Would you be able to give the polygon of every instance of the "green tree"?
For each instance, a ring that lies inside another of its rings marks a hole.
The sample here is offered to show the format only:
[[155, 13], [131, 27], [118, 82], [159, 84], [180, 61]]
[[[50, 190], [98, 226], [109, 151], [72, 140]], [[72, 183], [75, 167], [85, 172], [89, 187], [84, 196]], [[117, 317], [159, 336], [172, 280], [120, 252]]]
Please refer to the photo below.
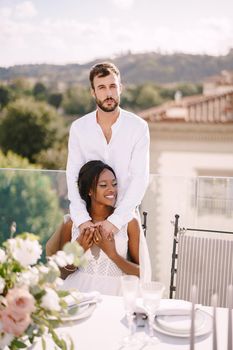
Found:
[[29, 160], [20, 156], [19, 155], [12, 152], [13, 151], [8, 151], [5, 155], [0, 148], [0, 168], [9, 168], [18, 169], [16, 168], [25, 169], [39, 169], [41, 168], [39, 164], [30, 164]]
[[31, 83], [28, 79], [24, 78], [16, 78], [18, 79], [14, 79], [10, 82], [9, 87], [12, 92], [13, 98], [16, 99], [17, 99], [24, 96], [31, 96], [32, 94], [32, 87]]
[[33, 90], [33, 96], [34, 96], [36, 100], [38, 100], [42, 101], [47, 99], [47, 90], [46, 86], [42, 83], [40, 82], [38, 82], [34, 85]]
[[63, 137], [63, 126], [61, 117], [59, 116], [54, 108], [43, 102], [36, 102], [28, 98], [26, 99], [20, 99], [8, 104], [5, 110], [2, 119], [0, 119], [0, 144], [4, 152], [10, 150], [24, 157], [27, 157], [31, 162], [35, 162], [35, 157], [38, 153], [51, 147]]
[[63, 98], [63, 94], [61, 93], [51, 93], [50, 95], [49, 93], [48, 99], [48, 103], [53, 106], [57, 109], [59, 108], [62, 102]]
[[130, 110], [134, 110], [135, 108], [136, 91], [136, 87], [134, 86], [130, 86], [123, 88], [123, 90], [121, 96], [121, 104], [122, 108], [128, 109]]
[[66, 168], [67, 156], [67, 146], [64, 146], [60, 144], [52, 148], [45, 150], [41, 151], [36, 157], [36, 162], [37, 162], [42, 165], [43, 169], [63, 170]]
[[53, 187], [51, 173], [46, 174], [37, 169], [26, 160], [10, 152], [5, 156], [0, 150], [0, 167], [4, 166], [13, 161], [15, 166], [23, 166], [25, 170], [5, 169], [0, 170], [0, 240], [1, 242], [8, 238], [11, 224], [16, 221], [17, 233], [26, 231], [34, 233], [40, 236], [43, 244], [52, 233], [62, 219], [63, 214], [59, 206], [59, 199], [57, 194]]
[[66, 91], [62, 105], [64, 109], [67, 114], [76, 114], [80, 116], [89, 112], [94, 108], [95, 104], [95, 103], [92, 97], [88, 88], [84, 88], [80, 86], [76, 86], [70, 88]]
[[1, 109], [7, 105], [10, 101], [12, 97], [12, 94], [10, 88], [7, 86], [1, 85], [0, 88], [0, 109]]
[[188, 96], [202, 94], [202, 89], [203, 91], [202, 85], [189, 83], [177, 84], [173, 87], [169, 88], [161, 88], [161, 90], [160, 94], [163, 99], [167, 100], [174, 99], [175, 93], [178, 91], [180, 91], [183, 97]]
[[162, 103], [162, 99], [159, 93], [158, 89], [157, 89], [151, 84], [144, 84], [139, 90], [138, 96], [136, 98], [135, 102], [138, 108], [141, 109], [149, 108], [155, 106], [156, 106]]

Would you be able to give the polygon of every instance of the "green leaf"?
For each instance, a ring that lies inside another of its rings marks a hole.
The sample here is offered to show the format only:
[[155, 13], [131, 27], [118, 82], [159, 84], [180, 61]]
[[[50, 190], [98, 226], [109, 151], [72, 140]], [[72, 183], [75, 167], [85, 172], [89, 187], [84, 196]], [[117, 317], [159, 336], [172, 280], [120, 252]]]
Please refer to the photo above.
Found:
[[32, 233], [27, 232], [23, 232], [23, 233], [17, 235], [17, 238], [25, 239], [23, 240], [29, 239], [33, 241], [37, 240], [37, 242], [40, 238], [34, 234]]
[[59, 297], [65, 297], [71, 294], [69, 293], [71, 292], [64, 290], [58, 290], [57, 293]]
[[71, 315], [75, 315], [76, 314], [78, 310], [78, 306], [74, 306], [74, 307], [68, 309], [68, 314]]
[[27, 345], [21, 341], [16, 339], [14, 339], [11, 344], [12, 347], [13, 345], [13, 349], [18, 349], [27, 348]]
[[42, 337], [41, 341], [42, 345], [42, 350], [46, 350], [46, 343], [44, 338]]
[[59, 275], [59, 271], [52, 270], [48, 270], [50, 271], [45, 275], [44, 276], [44, 281], [50, 283], [56, 282], [55, 281], [56, 279]]

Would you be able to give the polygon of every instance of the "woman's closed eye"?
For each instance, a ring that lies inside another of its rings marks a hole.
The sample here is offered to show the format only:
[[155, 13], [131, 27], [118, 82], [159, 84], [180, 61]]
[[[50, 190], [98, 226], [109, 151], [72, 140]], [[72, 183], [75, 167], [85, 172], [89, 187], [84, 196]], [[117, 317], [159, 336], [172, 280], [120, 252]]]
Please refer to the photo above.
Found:
[[104, 188], [108, 185], [105, 184], [99, 184], [99, 187]]
[[[98, 185], [102, 188], [105, 188], [109, 185], [106, 183], [99, 183]], [[117, 185], [117, 182], [114, 181], [111, 185], [114, 187], [118, 186]]]

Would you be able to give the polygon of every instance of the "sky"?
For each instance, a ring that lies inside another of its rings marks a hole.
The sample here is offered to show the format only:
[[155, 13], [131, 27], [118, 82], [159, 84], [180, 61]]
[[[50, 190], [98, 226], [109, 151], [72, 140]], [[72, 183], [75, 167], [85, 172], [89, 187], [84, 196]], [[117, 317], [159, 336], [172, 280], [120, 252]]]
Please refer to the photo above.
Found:
[[113, 58], [119, 55], [126, 54], [129, 50], [133, 53], [152, 52], [169, 53], [180, 52], [198, 54], [225, 55], [233, 45], [233, 0], [80, 0], [0, 0], [0, 67], [7, 67], [17, 64], [27, 64], [48, 63], [52, 64], [85, 63], [97, 58]]

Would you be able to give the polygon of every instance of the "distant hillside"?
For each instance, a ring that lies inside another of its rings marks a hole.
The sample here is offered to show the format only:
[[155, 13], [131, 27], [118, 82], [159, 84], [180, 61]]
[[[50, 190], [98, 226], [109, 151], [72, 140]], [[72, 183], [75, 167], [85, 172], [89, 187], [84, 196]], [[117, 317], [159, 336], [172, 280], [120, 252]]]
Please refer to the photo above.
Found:
[[[181, 82], [200, 82], [205, 78], [217, 74], [222, 70], [233, 70], [233, 49], [231, 49], [227, 55], [218, 57], [206, 55], [194, 55], [179, 53], [167, 55], [157, 53], [131, 54], [124, 55], [111, 60], [120, 68], [123, 82], [127, 84], [140, 84], [146, 82], [151, 82], [159, 84]], [[50, 83], [63, 82], [67, 84], [72, 84], [79, 83], [84, 85], [88, 84], [88, 73], [91, 66], [97, 62], [109, 59], [101, 59], [85, 64], [49, 65], [50, 64], [26, 65], [20, 65], [7, 68], [0, 68], [0, 80], [7, 80], [22, 77], [32, 78], [50, 82]]]

